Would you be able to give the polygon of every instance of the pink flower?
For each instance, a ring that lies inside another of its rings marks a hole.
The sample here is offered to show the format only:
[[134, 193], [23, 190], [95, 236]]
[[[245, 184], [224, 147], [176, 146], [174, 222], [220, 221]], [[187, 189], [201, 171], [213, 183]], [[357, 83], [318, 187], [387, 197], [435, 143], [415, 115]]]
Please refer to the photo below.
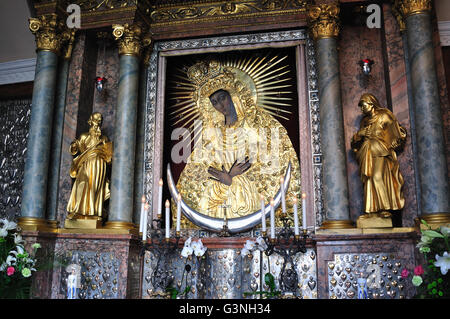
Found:
[[403, 278], [407, 278], [409, 274], [409, 271], [405, 268], [404, 268], [401, 273], [401, 277]]
[[416, 267], [415, 266], [414, 273], [415, 275], [419, 276], [425, 273], [424, 272], [424, 271], [421, 265], [420, 265]]
[[8, 276], [12, 276], [15, 272], [15, 268], [11, 266], [7, 268], [7, 274]]

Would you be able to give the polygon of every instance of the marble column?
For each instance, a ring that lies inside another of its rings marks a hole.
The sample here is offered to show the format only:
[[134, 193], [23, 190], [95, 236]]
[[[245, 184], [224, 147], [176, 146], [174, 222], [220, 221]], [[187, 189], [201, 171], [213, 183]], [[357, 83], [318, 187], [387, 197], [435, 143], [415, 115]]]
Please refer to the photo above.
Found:
[[[145, 126], [146, 104], [146, 100], [148, 73], [148, 59], [145, 59], [140, 76], [139, 91], [139, 98], [137, 122], [136, 150], [135, 169], [135, 174], [134, 178], [135, 182], [134, 201], [134, 215], [133, 220], [135, 224], [140, 224], [141, 213], [142, 197], [144, 194], [144, 158]], [[147, 198], [145, 202], [149, 202]], [[145, 54], [150, 54], [150, 51]]]
[[136, 138], [137, 115], [139, 82], [139, 72], [140, 57], [142, 46], [142, 28], [139, 24], [126, 25], [113, 25], [113, 34], [118, 42], [120, 59], [117, 107], [115, 114], [115, 132], [114, 137], [111, 182], [111, 194], [108, 220], [105, 227], [111, 229], [120, 229], [135, 232], [137, 227], [133, 224], [134, 194], [134, 181]]
[[410, 64], [411, 84], [414, 106], [417, 153], [420, 187], [420, 210], [421, 217], [431, 223], [450, 223], [450, 209], [449, 184], [447, 170], [441, 108], [432, 37], [431, 14], [431, 0], [402, 0], [397, 2], [398, 9], [403, 16], [406, 26], [409, 60]]
[[339, 65], [337, 47], [337, 37], [339, 33], [339, 6], [334, 4], [308, 6], [308, 23], [313, 37], [315, 41], [318, 70], [318, 77], [320, 112], [320, 121], [323, 170], [323, 204], [327, 220], [322, 225], [323, 229], [338, 228], [352, 228], [353, 224], [350, 218], [348, 194], [345, 142], [339, 70]]
[[59, 24], [56, 14], [50, 14], [35, 18], [30, 18], [30, 30], [36, 35], [37, 51], [37, 62], [34, 82], [31, 113], [27, 151], [24, 173], [23, 190], [21, 208], [21, 216], [18, 221], [21, 228], [25, 230], [42, 230], [48, 227], [45, 219], [48, 175], [50, 153], [53, 111], [57, 74], [58, 56], [61, 44], [62, 36], [58, 29]]
[[46, 219], [49, 224], [56, 228], [56, 221], [58, 206], [58, 196], [60, 171], [61, 153], [63, 133], [66, 98], [66, 93], [68, 78], [69, 67], [73, 44], [75, 36], [75, 29], [70, 32], [70, 39], [65, 50], [64, 54], [59, 63], [57, 82], [55, 106], [53, 118], [53, 126], [52, 133], [50, 163], [49, 172], [47, 208], [47, 214]]

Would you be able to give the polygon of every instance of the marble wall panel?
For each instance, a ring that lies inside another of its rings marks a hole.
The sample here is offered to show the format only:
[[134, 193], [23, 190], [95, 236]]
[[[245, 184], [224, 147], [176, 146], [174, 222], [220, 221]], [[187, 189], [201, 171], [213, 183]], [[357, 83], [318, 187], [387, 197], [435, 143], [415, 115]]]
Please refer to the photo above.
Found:
[[406, 227], [410, 227], [414, 226], [414, 218], [417, 217], [418, 206], [416, 192], [416, 182], [413, 147], [413, 136], [414, 132], [411, 129], [411, 113], [409, 107], [407, 80], [407, 70], [404, 56], [405, 52], [404, 43], [396, 20], [391, 11], [391, 6], [387, 4], [383, 6], [384, 24], [384, 33], [386, 44], [387, 58], [389, 70], [389, 88], [392, 101], [392, 110], [401, 124], [407, 131], [407, 138], [403, 151], [398, 153], [398, 158], [400, 166], [400, 171], [404, 178], [403, 192], [405, 199], [405, 206], [402, 212], [402, 226]]
[[102, 92], [94, 91], [93, 112], [100, 112], [103, 116], [102, 133], [108, 137], [112, 142], [114, 139], [114, 112], [116, 108], [118, 88], [119, 66], [119, 59], [118, 48], [112, 40], [107, 38], [99, 41], [98, 50], [96, 72], [96, 76], [106, 77], [107, 81]]

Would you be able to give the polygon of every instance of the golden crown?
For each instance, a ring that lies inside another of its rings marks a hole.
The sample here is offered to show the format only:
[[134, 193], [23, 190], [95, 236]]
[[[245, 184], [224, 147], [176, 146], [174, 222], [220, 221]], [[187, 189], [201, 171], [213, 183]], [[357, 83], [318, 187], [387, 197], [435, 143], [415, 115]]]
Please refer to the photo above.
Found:
[[195, 64], [188, 69], [187, 73], [189, 80], [199, 87], [203, 86], [207, 81], [211, 79], [216, 77], [222, 73], [223, 73], [223, 68], [220, 62], [216, 60], [211, 60], [208, 62], [199, 62]]

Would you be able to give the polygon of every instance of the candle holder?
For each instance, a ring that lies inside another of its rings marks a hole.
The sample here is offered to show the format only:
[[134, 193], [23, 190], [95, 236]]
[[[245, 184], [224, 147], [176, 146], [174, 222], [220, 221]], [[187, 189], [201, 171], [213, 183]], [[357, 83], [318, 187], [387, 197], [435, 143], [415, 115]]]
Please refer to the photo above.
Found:
[[140, 255], [142, 258], [145, 254], [145, 251], [150, 251], [156, 256], [156, 265], [152, 274], [151, 279], [152, 286], [156, 289], [161, 289], [164, 291], [173, 280], [173, 277], [168, 268], [160, 266], [166, 264], [169, 258], [179, 247], [180, 232], [176, 232], [174, 240], [170, 238], [165, 238], [165, 233], [161, 227], [162, 223], [162, 219], [160, 214], [158, 214], [157, 219], [153, 220], [155, 228], [150, 231], [150, 243], [146, 240], [141, 243]]
[[155, 251], [159, 255], [166, 255], [174, 252], [178, 247], [181, 236], [179, 230], [175, 234], [175, 240], [171, 240], [171, 238], [166, 238], [161, 226], [162, 226], [162, 221], [161, 214], [157, 214], [157, 219], [152, 220], [155, 225], [154, 230], [150, 230], [150, 243], [146, 242], [148, 240], [142, 241], [142, 246], [140, 252], [140, 256], [144, 255], [146, 250], [151, 251], [149, 250]]
[[[296, 263], [293, 259], [294, 256], [299, 253], [306, 253], [306, 242], [308, 235], [306, 229], [303, 229], [302, 235], [296, 235], [289, 225], [289, 218], [284, 214], [280, 219], [283, 224], [283, 226], [275, 238], [268, 238], [265, 233], [263, 238], [267, 246], [265, 253], [268, 257], [274, 253], [276, 253], [283, 257], [284, 261], [280, 273], [280, 287], [282, 291], [287, 292], [287, 291], [291, 292], [297, 290], [298, 276], [296, 270]], [[291, 268], [286, 270], [286, 264], [291, 264]]]

